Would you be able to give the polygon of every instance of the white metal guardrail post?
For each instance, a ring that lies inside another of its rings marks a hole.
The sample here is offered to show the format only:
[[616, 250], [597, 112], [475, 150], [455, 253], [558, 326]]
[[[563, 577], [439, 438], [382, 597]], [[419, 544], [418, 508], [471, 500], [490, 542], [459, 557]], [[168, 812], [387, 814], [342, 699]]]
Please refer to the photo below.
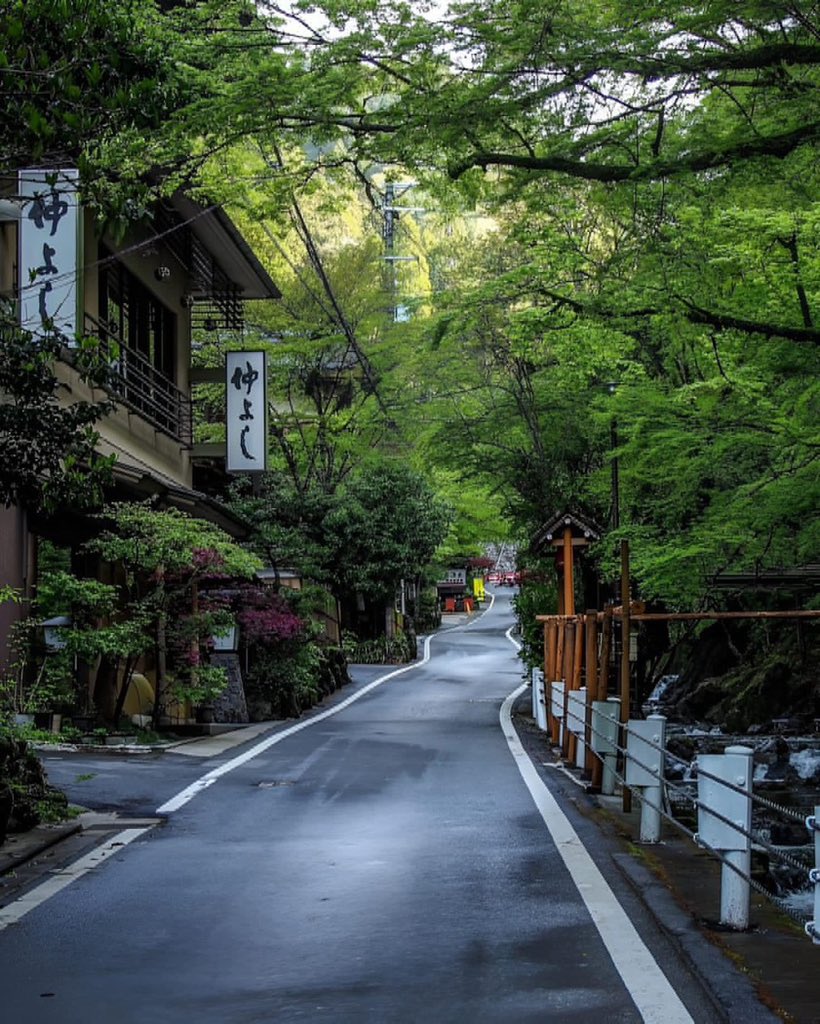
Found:
[[601, 794], [612, 795], [615, 790], [615, 770], [617, 755], [617, 740], [620, 718], [620, 699], [609, 697], [606, 701], [593, 701], [591, 740], [592, 751], [602, 760]]
[[560, 746], [563, 742], [564, 722], [564, 700], [565, 682], [562, 680], [551, 682], [551, 714], [555, 720], [559, 721], [559, 731], [558, 742]]
[[815, 945], [820, 945], [820, 806], [815, 806], [815, 814], [806, 819], [806, 825], [813, 834], [815, 854], [815, 867], [809, 871], [809, 879], [814, 885], [814, 914], [813, 919], [806, 923], [805, 929]]
[[568, 695], [568, 720], [567, 727], [576, 738], [575, 766], [583, 769], [585, 762], [586, 705], [586, 699], [587, 691], [585, 686], [576, 690], [570, 691]]
[[546, 696], [545, 691], [545, 684], [543, 671], [536, 667], [532, 669], [533, 712], [533, 716], [539, 729], [543, 731], [547, 730]]
[[752, 750], [744, 746], [729, 746], [722, 755], [698, 755], [698, 833], [695, 840], [722, 854], [720, 922], [730, 928], [743, 930], [749, 927], [751, 852], [752, 778]]
[[625, 783], [630, 789], [641, 789], [640, 841], [644, 843], [658, 843], [661, 837], [661, 813], [663, 794], [665, 735], [666, 718], [662, 715], [650, 715], [644, 720], [628, 720], [627, 725], [627, 745]]

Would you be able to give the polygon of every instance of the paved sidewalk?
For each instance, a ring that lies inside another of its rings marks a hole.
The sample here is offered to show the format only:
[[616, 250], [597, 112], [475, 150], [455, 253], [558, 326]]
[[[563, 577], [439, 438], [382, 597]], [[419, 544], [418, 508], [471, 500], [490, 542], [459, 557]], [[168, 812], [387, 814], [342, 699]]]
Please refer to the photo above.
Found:
[[228, 732], [185, 740], [169, 745], [166, 749], [172, 750], [176, 754], [192, 757], [207, 758], [216, 756], [256, 738], [269, 731], [276, 726], [281, 725], [281, 721], [269, 721], [260, 723], [256, 723]]
[[50, 848], [81, 831], [84, 826], [78, 817], [72, 821], [56, 824], [40, 825], [25, 832], [8, 835], [4, 843], [0, 844], [0, 876], [15, 870], [21, 865], [38, 856]]
[[668, 824], [664, 824], [660, 844], [640, 844], [640, 803], [634, 799], [632, 812], [623, 813], [621, 792], [611, 797], [590, 793], [577, 767], [563, 763], [559, 751], [537, 727], [530, 714], [530, 692], [517, 702], [515, 723], [532, 760], [563, 778], [566, 795], [579, 811], [620, 842], [624, 853], [613, 857], [613, 864], [628, 880], [666, 932], [672, 935], [693, 967], [711, 989], [720, 991], [720, 976], [730, 963], [747, 975], [759, 1001], [788, 1024], [820, 1024], [820, 946], [814, 945], [796, 924], [756, 891], [751, 894], [751, 928], [745, 932], [731, 931], [719, 925], [720, 901], [720, 866], [716, 859]]

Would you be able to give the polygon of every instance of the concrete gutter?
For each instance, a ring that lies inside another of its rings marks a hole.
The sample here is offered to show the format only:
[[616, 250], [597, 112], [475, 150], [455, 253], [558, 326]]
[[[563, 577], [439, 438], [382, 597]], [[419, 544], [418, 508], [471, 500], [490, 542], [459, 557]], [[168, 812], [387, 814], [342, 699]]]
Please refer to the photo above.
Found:
[[5, 842], [0, 847], [0, 875], [6, 874], [39, 855], [51, 847], [82, 830], [83, 826], [79, 818], [68, 822], [56, 824], [39, 825], [25, 832], [7, 835]]

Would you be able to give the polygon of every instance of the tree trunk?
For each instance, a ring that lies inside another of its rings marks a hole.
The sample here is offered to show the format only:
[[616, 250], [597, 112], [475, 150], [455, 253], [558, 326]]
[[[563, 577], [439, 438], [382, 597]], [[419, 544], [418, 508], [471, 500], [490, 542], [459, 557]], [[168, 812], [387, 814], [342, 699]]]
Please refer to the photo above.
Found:
[[136, 660], [132, 655], [126, 658], [124, 669], [123, 681], [117, 696], [113, 717], [115, 725], [118, 724], [123, 713], [124, 706], [132, 678]]
[[156, 681], [153, 712], [152, 717], [152, 725], [156, 729], [159, 724], [160, 708], [166, 685], [167, 661], [167, 649], [166, 626], [167, 619], [165, 603], [166, 599], [164, 579], [164, 566], [159, 566], [157, 570], [157, 587], [158, 609], [156, 627], [156, 643], [155, 647], [156, 663]]
[[104, 721], [111, 723], [116, 721], [115, 716], [117, 701], [117, 678], [119, 662], [119, 656], [113, 658], [103, 654], [98, 668], [95, 680], [93, 696], [95, 706]]

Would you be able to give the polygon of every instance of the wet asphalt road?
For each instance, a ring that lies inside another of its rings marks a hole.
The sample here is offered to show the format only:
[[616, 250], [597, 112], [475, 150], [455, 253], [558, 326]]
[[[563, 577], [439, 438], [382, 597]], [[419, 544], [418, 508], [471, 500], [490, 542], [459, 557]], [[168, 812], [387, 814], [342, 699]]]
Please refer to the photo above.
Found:
[[[229, 1024], [312, 1022], [432, 1022], [633, 1022], [641, 1019], [529, 795], [498, 722], [501, 703], [521, 682], [521, 669], [505, 631], [512, 623], [508, 595], [501, 594], [490, 612], [470, 625], [433, 637], [430, 661], [388, 680], [333, 716], [322, 718], [238, 766], [115, 856], [0, 933], [0, 1019], [14, 1023]], [[119, 805], [128, 814], [152, 814], [166, 800], [236, 751], [206, 764], [170, 753], [146, 758], [60, 757], [49, 764], [53, 781], [68, 785], [70, 798], [91, 806]], [[623, 902], [698, 1024], [720, 1019], [622, 880], [612, 879]], [[607, 852], [590, 832], [596, 857], [606, 862]], [[385, 669], [361, 672], [358, 689]], [[593, 829], [579, 818], [578, 831]]]

